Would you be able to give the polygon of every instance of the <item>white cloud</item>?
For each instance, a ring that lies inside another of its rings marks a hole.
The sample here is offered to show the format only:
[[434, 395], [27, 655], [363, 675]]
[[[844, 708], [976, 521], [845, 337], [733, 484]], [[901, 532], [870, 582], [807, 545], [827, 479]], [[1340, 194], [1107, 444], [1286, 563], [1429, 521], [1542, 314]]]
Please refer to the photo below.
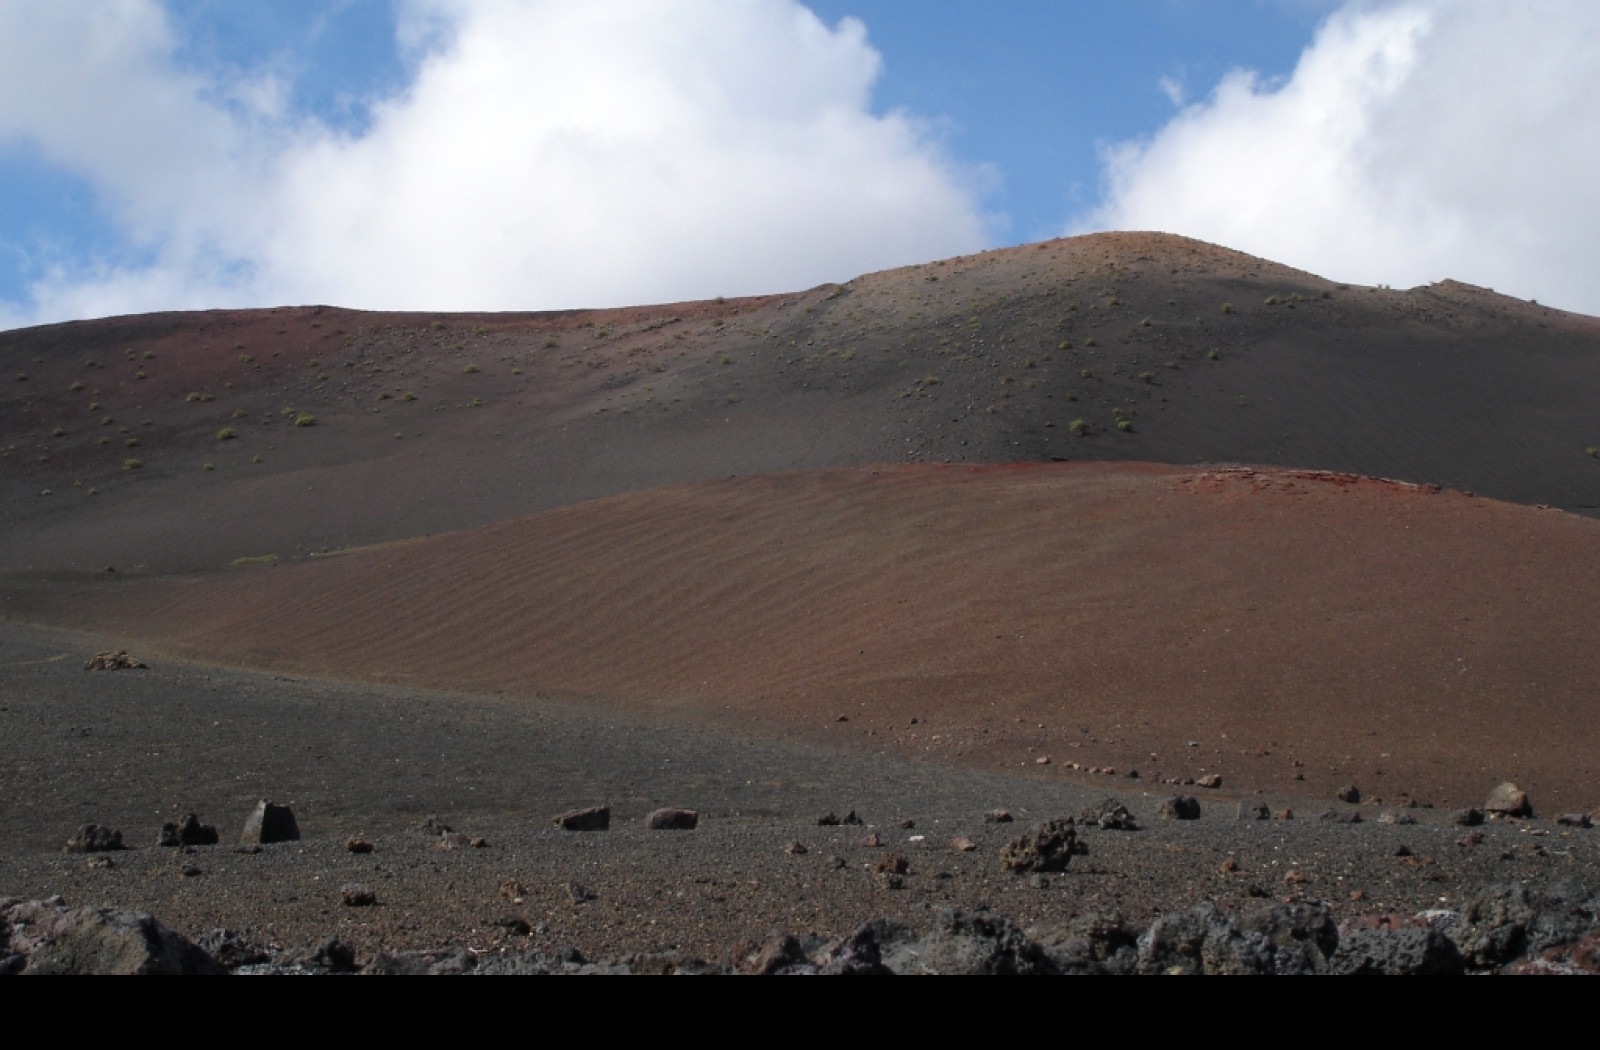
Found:
[[795, 0], [618, 0], [577, 4], [556, 0], [410, 0], [401, 22], [401, 45], [416, 57], [418, 72], [403, 94], [378, 102], [370, 125], [356, 137], [284, 117], [283, 85], [269, 78], [228, 84], [180, 69], [172, 26], [155, 0], [57, 0], [0, 8], [0, 144], [21, 142], [92, 186], [113, 222], [150, 261], [134, 266], [73, 265], [37, 282], [32, 304], [10, 306], [42, 319], [175, 307], [317, 301], [372, 308], [530, 309], [781, 291], [985, 246], [989, 232], [975, 180], [948, 159], [927, 129], [906, 114], [873, 115], [869, 105], [880, 62], [858, 21], [828, 28]]
[[1600, 269], [1592, 264], [1600, 233], [1600, 73], [1600, 6], [1587, 0], [1405, 0], [1348, 4], [1326, 21], [1286, 82], [1266, 85], [1247, 71], [1225, 77], [1210, 97], [1185, 109], [1149, 140], [1120, 144], [1106, 151], [1106, 201], [1083, 224], [1085, 228], [1161, 229], [1206, 239], [1344, 280], [1407, 286], [1450, 277], [1600, 315]]

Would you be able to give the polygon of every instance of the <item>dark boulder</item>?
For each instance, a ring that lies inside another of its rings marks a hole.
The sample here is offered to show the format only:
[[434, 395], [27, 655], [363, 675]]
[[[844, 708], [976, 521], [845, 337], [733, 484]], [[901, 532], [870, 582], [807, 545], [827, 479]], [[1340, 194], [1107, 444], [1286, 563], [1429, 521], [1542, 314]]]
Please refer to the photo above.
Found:
[[292, 811], [290, 807], [261, 800], [246, 820], [240, 842], [247, 844], [266, 844], [299, 840], [300, 833]]

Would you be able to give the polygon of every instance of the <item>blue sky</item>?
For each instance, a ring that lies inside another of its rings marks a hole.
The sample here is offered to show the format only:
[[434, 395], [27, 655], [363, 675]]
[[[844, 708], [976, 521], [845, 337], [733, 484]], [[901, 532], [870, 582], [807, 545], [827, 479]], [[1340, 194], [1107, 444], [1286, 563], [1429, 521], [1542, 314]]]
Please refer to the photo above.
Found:
[[0, 0], [0, 326], [145, 310], [317, 301], [372, 308], [537, 309], [789, 290], [874, 269], [1099, 228], [1156, 228], [1201, 237], [1349, 281], [1408, 285], [1450, 276], [1600, 314], [1600, 278], [1591, 260], [1600, 220], [1592, 186], [1600, 182], [1600, 6], [1576, 0], [1376, 0], [1348, 3], [1295, 0], [953, 3], [870, 0], [275, 0], [270, 4], [200, 0]]

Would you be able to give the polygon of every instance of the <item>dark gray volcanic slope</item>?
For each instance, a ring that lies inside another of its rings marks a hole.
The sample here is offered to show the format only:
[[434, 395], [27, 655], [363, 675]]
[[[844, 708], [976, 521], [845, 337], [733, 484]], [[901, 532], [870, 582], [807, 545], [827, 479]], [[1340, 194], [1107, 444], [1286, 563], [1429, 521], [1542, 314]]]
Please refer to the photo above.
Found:
[[1404, 291], [1350, 287], [1204, 243], [1158, 234], [1102, 234], [883, 272], [794, 295], [613, 310], [511, 315], [375, 314], [318, 307], [155, 315], [49, 326], [0, 334], [0, 568], [17, 571], [145, 565], [154, 570], [214, 567], [244, 556], [285, 556], [460, 528], [621, 491], [740, 473], [912, 460], [984, 462], [1061, 459], [1246, 462], [1329, 469], [1435, 483], [1594, 515], [1600, 502], [1600, 382], [1600, 322], [1450, 282]]

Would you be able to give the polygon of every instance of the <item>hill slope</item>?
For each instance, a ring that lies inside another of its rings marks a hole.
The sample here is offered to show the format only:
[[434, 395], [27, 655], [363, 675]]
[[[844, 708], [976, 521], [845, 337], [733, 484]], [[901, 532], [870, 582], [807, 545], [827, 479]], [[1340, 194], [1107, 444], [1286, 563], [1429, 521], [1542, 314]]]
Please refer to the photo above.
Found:
[[1594, 515], [1600, 506], [1600, 425], [1600, 323], [1448, 282], [1407, 292], [1348, 287], [1210, 245], [1161, 234], [1100, 234], [906, 268], [784, 297], [533, 315], [372, 314], [319, 307], [156, 315], [43, 327], [0, 334], [0, 570], [206, 569], [246, 556], [288, 556], [471, 526], [653, 485], [748, 473], [897, 461], [1003, 462], [1072, 459], [1263, 463], [1320, 468], [1435, 483]]
[[1501, 778], [1515, 778], [1546, 807], [1590, 808], [1595, 802], [1592, 756], [1600, 745], [1600, 647], [1594, 646], [1593, 595], [1600, 592], [1600, 522], [1421, 487], [1301, 471], [1199, 471], [1147, 465], [1045, 465], [1005, 467], [901, 466], [741, 478], [630, 493], [475, 530], [299, 564], [192, 580], [108, 582], [34, 595], [21, 612], [205, 659], [312, 674], [490, 692], [556, 692], [685, 721], [1011, 769], [1045, 758], [1172, 778], [1221, 773], [1231, 785], [1326, 798], [1352, 780], [1370, 795], [1467, 804]]

